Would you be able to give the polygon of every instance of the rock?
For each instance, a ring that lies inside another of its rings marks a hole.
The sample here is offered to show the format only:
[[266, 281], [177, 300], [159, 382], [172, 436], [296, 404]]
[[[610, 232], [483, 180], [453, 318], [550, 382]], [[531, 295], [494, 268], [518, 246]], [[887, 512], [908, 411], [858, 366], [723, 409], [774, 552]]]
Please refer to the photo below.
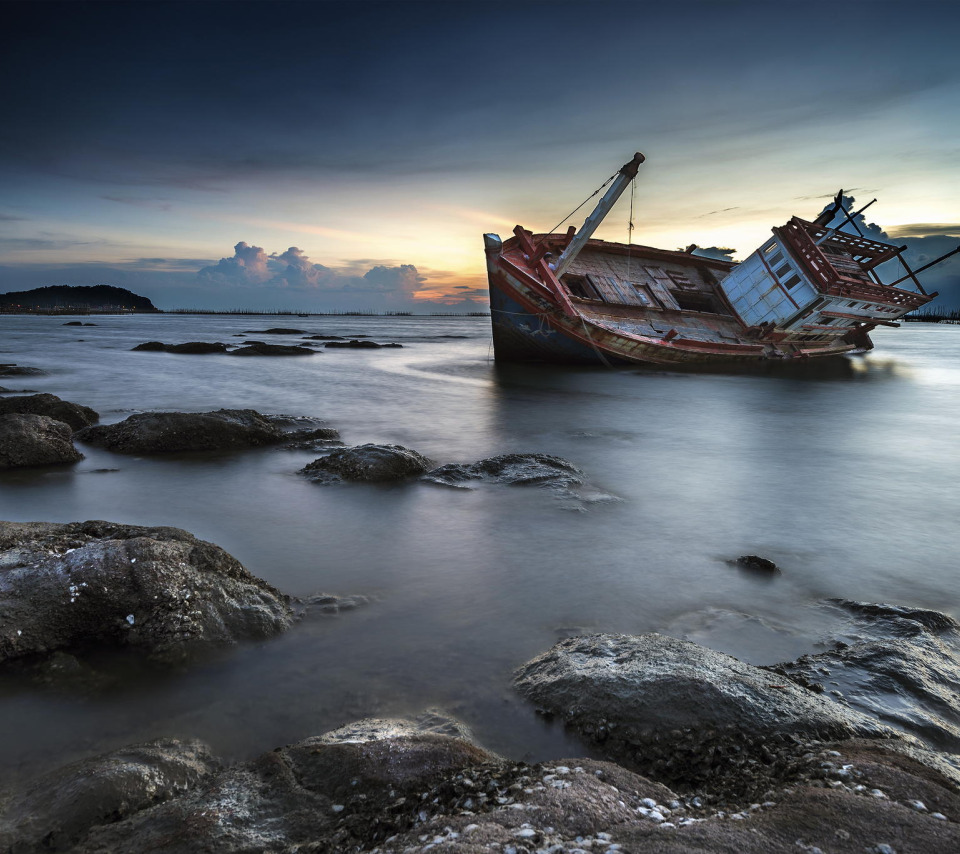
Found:
[[960, 754], [960, 711], [956, 699], [960, 694], [960, 663], [956, 654], [960, 644], [960, 628], [951, 617], [936, 611], [880, 604], [833, 600], [839, 606], [854, 614], [856, 622], [842, 633], [845, 638], [858, 638], [853, 642], [840, 642], [836, 649], [772, 666], [771, 671], [787, 676], [799, 684], [824, 690], [825, 684], [841, 693], [851, 707], [884, 721], [924, 741], [936, 749]]
[[311, 355], [317, 352], [310, 348], [301, 346], [273, 345], [260, 342], [246, 342], [246, 346], [241, 347], [230, 352], [230, 355], [239, 356], [282, 356]]
[[43, 415], [68, 424], [74, 430], [93, 424], [99, 420], [99, 414], [91, 408], [62, 400], [55, 395], [43, 393], [0, 400], [0, 416], [11, 413]]
[[[205, 763], [182, 794], [150, 807], [136, 793], [112, 817], [91, 809], [73, 848], [77, 854], [214, 851], [225, 854], [268, 851], [371, 852], [390, 854], [429, 850], [464, 854], [602, 851], [773, 854], [820, 850], [846, 854], [863, 854], [868, 845], [889, 845], [900, 851], [953, 852], [960, 846], [960, 826], [936, 817], [960, 813], [960, 797], [936, 775], [906, 757], [889, 754], [878, 743], [852, 742], [811, 755], [811, 765], [822, 773], [753, 803], [711, 805], [610, 763], [584, 758], [529, 764], [502, 760], [465, 740], [423, 730], [418, 721], [363, 721], [279, 749], [224, 771], [205, 773]], [[883, 787], [884, 798], [860, 794], [854, 784], [862, 791]], [[70, 783], [71, 768], [49, 779]], [[836, 778], [832, 769], [849, 774], [850, 786]], [[12, 837], [24, 850], [34, 839]], [[928, 813], [910, 806], [921, 798]]]
[[777, 565], [771, 560], [755, 555], [741, 556], [731, 563], [743, 569], [762, 574], [779, 574], [781, 571]]
[[159, 662], [181, 661], [188, 653], [246, 640], [269, 638], [287, 629], [294, 618], [287, 599], [267, 583], [248, 572], [235, 558], [216, 546], [177, 528], [132, 526], [99, 521], [66, 524], [0, 522], [0, 662], [94, 645], [138, 648]]
[[83, 326], [83, 323], [79, 321], [72, 321], [61, 324], [64, 326]]
[[46, 416], [29, 414], [0, 414], [0, 469], [74, 463], [85, 457], [73, 446], [71, 429], [68, 424]]
[[341, 341], [345, 340], [342, 336], [330, 335], [323, 335], [317, 334], [315, 335], [304, 336], [304, 340], [336, 341]]
[[396, 481], [421, 475], [429, 469], [430, 461], [417, 452], [397, 445], [364, 444], [364, 445], [333, 450], [330, 454], [317, 459], [299, 471], [319, 483], [337, 483], [343, 481], [376, 482]]
[[358, 841], [382, 839], [415, 823], [425, 806], [432, 814], [437, 805], [421, 803], [420, 793], [464, 768], [487, 763], [496, 768], [503, 764], [497, 757], [461, 739], [418, 730], [389, 733], [369, 730], [370, 739], [343, 741], [318, 736], [281, 748], [208, 779], [176, 800], [139, 812], [122, 821], [96, 827], [75, 850], [79, 852], [201, 851], [234, 852], [297, 850], [337, 851], [358, 850]]
[[288, 441], [303, 441], [330, 436], [330, 428], [291, 432], [284, 431], [275, 420], [254, 410], [222, 410], [203, 413], [162, 413], [152, 412], [135, 414], [118, 423], [87, 428], [75, 434], [77, 439], [120, 453], [147, 454], [183, 451], [201, 451], [224, 450], [272, 445]]
[[181, 354], [200, 354], [223, 353], [227, 352], [228, 348], [226, 344], [215, 342], [189, 342], [181, 344], [169, 345], [162, 342], [152, 341], [135, 346], [132, 351], [158, 351]]
[[402, 348], [403, 345], [396, 343], [388, 343], [382, 344], [367, 340], [360, 340], [355, 339], [347, 341], [338, 340], [336, 341], [332, 340], [323, 345], [327, 348], [368, 349], [393, 348]]
[[512, 485], [537, 485], [567, 487], [583, 484], [583, 472], [571, 463], [559, 457], [536, 453], [514, 453], [483, 459], [471, 464], [448, 464], [427, 472], [422, 479], [434, 483], [450, 486], [460, 486], [471, 480], [481, 480]]
[[448, 715], [442, 709], [430, 708], [413, 718], [391, 718], [387, 719], [369, 718], [350, 723], [317, 737], [317, 741], [326, 744], [339, 744], [358, 743], [424, 734], [439, 735], [458, 738], [469, 742], [473, 742], [473, 734], [462, 722]]
[[0, 813], [0, 851], [67, 851], [94, 826], [119, 821], [140, 810], [179, 796], [219, 768], [204, 744], [164, 739], [153, 742], [127, 747], [105, 755], [73, 764], [33, 781], [6, 800]]
[[30, 376], [45, 375], [47, 372], [41, 369], [27, 366], [20, 366], [10, 363], [0, 363], [0, 376]]
[[370, 597], [360, 594], [348, 596], [340, 596], [329, 594], [316, 594], [304, 600], [297, 600], [303, 607], [304, 611], [318, 611], [322, 614], [330, 616], [339, 614], [344, 611], [350, 611], [367, 604], [371, 601]]
[[868, 603], [844, 599], [830, 599], [829, 602], [861, 617], [882, 622], [886, 622], [888, 626], [892, 624], [894, 619], [904, 619], [918, 623], [930, 632], [960, 631], [960, 624], [947, 614], [932, 610], [885, 604]]
[[653, 633], [635, 636], [602, 634], [566, 639], [517, 670], [514, 686], [540, 709], [558, 716], [620, 764], [668, 783], [710, 784], [728, 791], [752, 791], [769, 785], [769, 778], [790, 775], [796, 752], [790, 748], [804, 739], [817, 740], [893, 736], [893, 732], [874, 720], [809, 691], [784, 678], [693, 643]]
[[246, 330], [246, 334], [261, 334], [284, 335], [304, 335], [305, 331], [300, 329], [280, 327], [274, 327], [263, 330]]

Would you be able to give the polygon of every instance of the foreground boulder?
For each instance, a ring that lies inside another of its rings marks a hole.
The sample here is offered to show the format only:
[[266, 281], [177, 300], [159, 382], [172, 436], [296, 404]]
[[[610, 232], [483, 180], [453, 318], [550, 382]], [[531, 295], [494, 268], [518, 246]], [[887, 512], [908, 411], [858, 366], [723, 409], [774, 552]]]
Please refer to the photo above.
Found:
[[91, 408], [63, 400], [52, 394], [43, 393], [0, 400], [0, 415], [12, 413], [43, 415], [68, 424], [74, 431], [96, 423], [99, 419], [99, 414]]
[[300, 472], [318, 483], [338, 483], [343, 481], [374, 482], [396, 481], [421, 475], [429, 469], [431, 464], [427, 458], [417, 452], [398, 445], [365, 444], [360, 446], [337, 449], [305, 466]]
[[266, 416], [252, 409], [234, 410], [222, 409], [207, 413], [153, 412], [135, 414], [118, 423], [87, 428], [77, 434], [77, 439], [120, 453], [147, 454], [187, 451], [202, 451], [225, 450], [265, 446], [286, 442], [335, 439], [338, 434], [330, 428], [289, 432], [282, 428], [285, 419]]
[[0, 414], [0, 469], [74, 463], [84, 458], [73, 445], [71, 428], [68, 424], [46, 416], [29, 414]]
[[773, 777], [790, 775], [801, 741], [893, 736], [892, 732], [867, 716], [850, 710], [783, 677], [689, 642], [653, 633], [634, 636], [606, 634], [569, 638], [518, 669], [513, 682], [520, 693], [548, 714], [557, 715], [614, 760], [666, 782], [711, 785], [724, 791], [761, 793]]
[[449, 464], [433, 469], [424, 475], [423, 480], [447, 486], [462, 486], [471, 481], [486, 481], [512, 485], [533, 485], [567, 487], [583, 484], [583, 473], [578, 467], [559, 457], [538, 453], [511, 453], [483, 459], [471, 464]]
[[141, 810], [180, 795], [220, 767], [202, 743], [165, 739], [145, 744], [133, 745], [98, 757], [73, 764], [35, 780], [0, 803], [0, 851], [67, 851], [93, 827], [118, 821]]
[[[143, 745], [76, 765], [37, 781], [15, 810], [8, 809], [2, 842], [13, 851], [38, 849], [37, 822], [16, 822], [31, 804], [55, 831], [40, 841], [45, 850], [71, 850], [85, 854], [212, 851], [228, 853], [276, 851], [357, 852], [399, 854], [431, 850], [453, 854], [613, 851], [628, 852], [791, 854], [821, 850], [843, 854], [956, 851], [960, 845], [960, 797], [934, 773], [909, 759], [862, 741], [826, 746], [808, 756], [806, 776], [761, 802], [718, 809], [611, 763], [585, 759], [530, 764], [506, 761], [460, 738], [434, 732], [417, 721], [364, 721], [274, 751], [224, 771], [206, 771], [211, 765], [202, 754], [190, 764], [174, 754], [175, 772], [165, 771], [166, 755], [157, 759], [159, 802], [152, 806], [135, 785], [128, 801], [119, 801], [112, 786], [104, 786], [106, 797], [89, 798], [91, 772], [129, 753], [132, 761], [122, 776], [133, 782], [153, 767]], [[73, 777], [78, 798], [68, 803], [65, 817], [54, 810]], [[171, 781], [184, 791], [167, 800]]]
[[132, 348], [133, 351], [163, 352], [182, 354], [201, 354], [224, 353], [228, 350], [227, 345], [219, 342], [190, 342], [179, 344], [167, 344], [157, 341], [143, 343]]
[[180, 660], [190, 651], [235, 643], [240, 640], [268, 638], [287, 629], [294, 618], [286, 597], [247, 570], [227, 552], [178, 528], [147, 527], [91, 521], [69, 524], [0, 522], [0, 662], [94, 645], [135, 647], [162, 661]]

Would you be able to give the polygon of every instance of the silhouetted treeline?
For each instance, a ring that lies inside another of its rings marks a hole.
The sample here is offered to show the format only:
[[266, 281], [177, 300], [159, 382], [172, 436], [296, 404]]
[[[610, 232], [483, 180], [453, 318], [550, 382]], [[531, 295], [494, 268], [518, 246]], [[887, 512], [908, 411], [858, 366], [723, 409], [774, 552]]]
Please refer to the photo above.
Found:
[[960, 309], [947, 309], [943, 307], [937, 307], [933, 308], [926, 308], [903, 316], [901, 319], [908, 322], [930, 322], [934, 323], [945, 322], [956, 322], [960, 321]]

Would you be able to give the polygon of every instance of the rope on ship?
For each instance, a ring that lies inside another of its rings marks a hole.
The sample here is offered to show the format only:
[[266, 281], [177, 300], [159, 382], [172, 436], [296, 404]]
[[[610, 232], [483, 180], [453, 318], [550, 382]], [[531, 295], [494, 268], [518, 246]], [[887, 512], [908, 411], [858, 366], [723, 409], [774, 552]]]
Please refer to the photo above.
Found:
[[554, 233], [568, 220], [592, 199], [605, 189], [620, 173], [619, 170], [611, 176], [590, 196], [582, 202], [572, 211], [551, 229], [549, 233]]

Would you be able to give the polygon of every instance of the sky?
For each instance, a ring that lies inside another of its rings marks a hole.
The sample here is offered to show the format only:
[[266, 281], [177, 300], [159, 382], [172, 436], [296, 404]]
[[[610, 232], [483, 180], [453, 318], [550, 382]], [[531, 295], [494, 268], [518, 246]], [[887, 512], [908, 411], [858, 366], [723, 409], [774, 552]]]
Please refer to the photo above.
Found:
[[[812, 219], [841, 187], [859, 205], [878, 197], [867, 216], [876, 233], [909, 246], [910, 260], [921, 264], [960, 243], [960, 3], [928, 1], [836, 0], [830, 3], [726, 2], [497, 2], [32, 2], [4, 2], [0, 46], [0, 292], [57, 284], [114, 284], [150, 297], [159, 308], [470, 311], [487, 305], [482, 233], [509, 234], [516, 223], [535, 231], [549, 231], [640, 149], [647, 157], [633, 188], [609, 215], [595, 236], [625, 242], [632, 194], [636, 243], [673, 249], [689, 245], [730, 248], [742, 259], [793, 214]], [[960, 308], [960, 256], [925, 275], [924, 283], [942, 293], [937, 305]], [[579, 226], [590, 205], [569, 222]]]

